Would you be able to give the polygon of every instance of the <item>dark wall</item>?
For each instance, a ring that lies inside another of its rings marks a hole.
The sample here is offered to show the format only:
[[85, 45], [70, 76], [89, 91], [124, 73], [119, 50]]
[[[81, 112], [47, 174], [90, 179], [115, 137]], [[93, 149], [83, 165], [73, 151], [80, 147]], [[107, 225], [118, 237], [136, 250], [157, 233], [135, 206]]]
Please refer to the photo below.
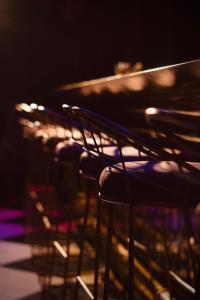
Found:
[[14, 102], [16, 98], [41, 96], [54, 87], [62, 83], [108, 75], [113, 72], [113, 66], [118, 60], [142, 61], [146, 67], [162, 65], [198, 58], [200, 49], [199, 40], [199, 30], [200, 20], [197, 8], [192, 5], [190, 0], [185, 4], [170, 0], [166, 1], [159, 1], [159, 5], [151, 1], [108, 1], [60, 0], [1, 0], [0, 9], [0, 34], [1, 80], [4, 106], [7, 98]]
[[[0, 0], [0, 70], [1, 77], [0, 100], [1, 108], [0, 112], [1, 138], [0, 146], [1, 156], [1, 161], [7, 162], [9, 157], [13, 157], [13, 145], [17, 149], [17, 132], [14, 128], [13, 107], [16, 101], [30, 99], [42, 102], [47, 102], [49, 92], [62, 83], [72, 82], [113, 74], [113, 65], [120, 60], [127, 60], [133, 62], [142, 61], [146, 68], [192, 60], [200, 57], [199, 27], [200, 21], [199, 10], [189, 1], [184, 3], [170, 0], [157, 3], [153, 1], [109, 1], [63, 0]], [[50, 102], [54, 99], [51, 95]]]

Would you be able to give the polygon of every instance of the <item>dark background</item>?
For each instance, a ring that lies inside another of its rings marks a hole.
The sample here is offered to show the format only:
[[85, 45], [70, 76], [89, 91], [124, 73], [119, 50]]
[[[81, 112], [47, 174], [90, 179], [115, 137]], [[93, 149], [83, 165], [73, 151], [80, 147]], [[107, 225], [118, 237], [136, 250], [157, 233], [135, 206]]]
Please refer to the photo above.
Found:
[[[24, 154], [19, 139], [13, 111], [16, 102], [29, 100], [44, 103], [56, 101], [57, 95], [48, 97], [52, 90], [60, 84], [95, 78], [112, 74], [114, 64], [121, 60], [133, 62], [142, 61], [145, 68], [177, 63], [200, 58], [200, 44], [199, 40], [200, 20], [199, 8], [190, 1], [185, 2], [181, 1], [130, 1], [44, 0], [0, 0], [0, 72], [1, 76], [0, 101], [1, 106], [0, 113], [0, 139], [1, 189], [1, 199], [19, 196], [22, 190], [23, 170], [20, 166]], [[12, 184], [12, 189], [8, 189], [9, 184]]]

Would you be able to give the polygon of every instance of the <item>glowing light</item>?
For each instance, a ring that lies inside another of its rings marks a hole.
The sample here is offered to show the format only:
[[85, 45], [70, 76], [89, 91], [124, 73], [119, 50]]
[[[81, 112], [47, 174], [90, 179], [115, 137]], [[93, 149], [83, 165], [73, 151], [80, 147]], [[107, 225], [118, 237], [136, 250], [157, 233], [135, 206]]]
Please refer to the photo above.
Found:
[[85, 96], [89, 96], [93, 91], [91, 87], [87, 86], [81, 88], [81, 93]]
[[38, 107], [36, 103], [31, 103], [30, 106], [31, 109], [37, 109], [37, 107]]
[[57, 137], [61, 138], [65, 137], [65, 129], [63, 127], [59, 126], [57, 126], [56, 129], [56, 133]]
[[36, 108], [39, 108], [37, 109], [41, 111], [45, 110], [45, 107], [41, 105], [40, 105]]
[[163, 149], [163, 150], [170, 154], [177, 154], [175, 155], [181, 154], [181, 151], [178, 149], [164, 148]]
[[77, 276], [77, 280], [81, 286], [87, 294], [88, 295], [90, 299], [94, 299], [94, 297], [84, 282], [80, 276]]
[[156, 83], [157, 84], [162, 87], [170, 87], [174, 85], [176, 80], [176, 76], [175, 75], [172, 71], [173, 70], [163, 70], [154, 74], [152, 74], [152, 76], [154, 80]]
[[137, 92], [141, 91], [145, 88], [146, 84], [146, 79], [144, 77], [140, 76], [136, 76], [131, 78], [126, 78], [124, 81], [124, 85], [127, 90], [129, 90]]
[[22, 111], [31, 112], [32, 110], [30, 106], [28, 104], [24, 103], [19, 103], [21, 104], [18, 104], [15, 106], [16, 110], [17, 110], [21, 112]]
[[193, 294], [195, 294], [195, 289], [186, 282], [180, 277], [175, 273], [174, 272], [170, 270], [169, 273], [180, 285], [185, 287], [185, 289], [189, 291]]
[[111, 93], [116, 94], [123, 91], [123, 89], [122, 82], [118, 81], [114, 82], [116, 81], [111, 82], [113, 81], [106, 83], [105, 88], [111, 92]]
[[37, 193], [35, 191], [31, 190], [30, 189], [29, 196], [32, 197], [30, 198], [34, 200], [37, 199]]
[[145, 114], [149, 115], [153, 115], [158, 113], [158, 110], [157, 109], [153, 107], [150, 107], [145, 110]]
[[20, 103], [15, 105], [15, 109], [18, 111], [22, 111], [22, 104]]
[[36, 202], [36, 207], [39, 212], [42, 213], [44, 212], [44, 208], [41, 202]]
[[62, 108], [65, 109], [69, 108], [69, 105], [65, 104], [64, 105], [63, 103]]
[[58, 241], [53, 241], [53, 244], [61, 255], [65, 258], [69, 257], [68, 256], [64, 249], [63, 248]]
[[36, 126], [40, 126], [42, 124], [38, 121], [35, 121], [34, 124]]
[[49, 220], [47, 216], [43, 216], [42, 219], [43, 222], [46, 228], [46, 229], [50, 229], [51, 227], [50, 221]]

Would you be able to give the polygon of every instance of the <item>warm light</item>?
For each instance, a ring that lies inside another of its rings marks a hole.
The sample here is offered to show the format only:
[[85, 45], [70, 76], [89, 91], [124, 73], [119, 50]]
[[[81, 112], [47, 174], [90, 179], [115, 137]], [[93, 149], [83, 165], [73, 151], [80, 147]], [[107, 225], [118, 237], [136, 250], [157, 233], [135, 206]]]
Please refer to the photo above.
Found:
[[181, 151], [178, 149], [164, 148], [163, 149], [163, 150], [170, 154], [177, 154], [175, 155], [181, 154]]
[[57, 144], [55, 149], [55, 153], [58, 154], [59, 154], [59, 153], [61, 150], [62, 149], [66, 146], [65, 142], [60, 142], [58, 143]]
[[15, 105], [15, 109], [18, 111], [22, 111], [22, 103], [17, 104]]
[[30, 189], [29, 196], [32, 198], [30, 199], [35, 199], [33, 200], [37, 199], [37, 193], [35, 191], [31, 190]]
[[69, 105], [65, 104], [63, 104], [62, 107], [64, 109], [69, 108]]
[[34, 124], [36, 126], [40, 126], [42, 124], [38, 121], [35, 121]]
[[94, 86], [93, 89], [94, 93], [99, 94], [100, 94], [104, 91], [105, 87], [105, 85], [103, 84], [98, 84]]
[[94, 299], [94, 297], [84, 282], [80, 276], [77, 276], [77, 279], [79, 283], [84, 290], [86, 292], [90, 299]]
[[39, 212], [42, 213], [44, 212], [44, 208], [41, 202], [36, 202], [36, 207]]
[[120, 80], [118, 81], [111, 81], [107, 83], [106, 83], [105, 87], [107, 91], [108, 89], [111, 93], [116, 94], [122, 92], [123, 90], [122, 82]]
[[91, 87], [87, 86], [81, 88], [81, 93], [85, 96], [89, 96], [93, 91]]
[[64, 249], [63, 248], [58, 241], [53, 241], [53, 244], [61, 255], [65, 258], [69, 257], [68, 256]]
[[124, 83], [125, 88], [128, 90], [138, 92], [143, 90], [144, 89], [146, 85], [146, 81], [145, 77], [139, 76], [134, 76], [136, 77], [125, 78]]
[[28, 122], [27, 124], [28, 128], [34, 128], [34, 126], [33, 122]]
[[154, 74], [152, 74], [152, 76], [154, 80], [156, 83], [157, 84], [162, 87], [170, 87], [174, 85], [176, 80], [176, 76], [175, 75], [172, 71], [173, 70], [163, 70]]
[[169, 273], [172, 277], [173, 278], [177, 281], [175, 282], [178, 282], [181, 286], [185, 287], [185, 289], [189, 291], [193, 294], [195, 294], [195, 289], [186, 282], [179, 276], [177, 274], [170, 270]]
[[38, 107], [36, 103], [31, 103], [30, 105], [31, 109], [37, 109], [37, 107]]
[[156, 108], [150, 107], [151, 108], [147, 108], [145, 111], [145, 114], [149, 115], [153, 115], [158, 113], [158, 110]]
[[46, 108], [44, 106], [40, 105], [36, 108], [38, 108], [38, 110], [42, 111]]
[[29, 122], [29, 120], [22, 118], [19, 119], [19, 124], [24, 126], [28, 126]]
[[66, 132], [65, 128], [61, 127], [62, 126], [57, 126], [56, 129], [56, 133], [57, 137], [62, 138], [66, 137], [65, 136], [65, 130]]
[[133, 72], [138, 72], [142, 70], [143, 68], [143, 63], [141, 62], [136, 62], [133, 66]]
[[33, 110], [31, 108], [28, 104], [24, 103], [20, 103], [22, 104], [18, 104], [15, 106], [16, 110], [21, 111], [31, 112]]
[[49, 220], [47, 216], [43, 216], [42, 219], [43, 222], [46, 228], [46, 229], [50, 229], [51, 227], [50, 221]]

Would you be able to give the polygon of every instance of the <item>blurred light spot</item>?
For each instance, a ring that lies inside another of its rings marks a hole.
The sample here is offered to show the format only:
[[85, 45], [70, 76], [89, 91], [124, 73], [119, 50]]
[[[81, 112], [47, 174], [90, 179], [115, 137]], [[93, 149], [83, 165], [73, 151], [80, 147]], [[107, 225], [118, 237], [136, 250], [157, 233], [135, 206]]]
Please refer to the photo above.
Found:
[[137, 72], [142, 70], [143, 68], [143, 63], [141, 62], [136, 62], [133, 66], [133, 72]]
[[164, 148], [163, 149], [163, 150], [170, 154], [177, 154], [175, 155], [181, 154], [181, 151], [178, 149]]
[[46, 228], [46, 229], [50, 229], [51, 227], [50, 221], [49, 220], [47, 216], [43, 216], [42, 219], [43, 222]]
[[68, 256], [64, 249], [63, 248], [58, 241], [53, 241], [53, 244], [61, 255], [65, 258], [69, 257]]
[[106, 89], [110, 91], [111, 93], [116, 94], [123, 91], [122, 82], [119, 80], [115, 81], [113, 81], [106, 83]]
[[44, 106], [40, 105], [38, 106], [38, 110], [43, 111], [45, 109]]
[[163, 87], [170, 87], [174, 85], [176, 80], [176, 76], [175, 75], [172, 71], [173, 70], [162, 70], [162, 71], [154, 73], [153, 75], [152, 73], [152, 77], [155, 83], [160, 86]]
[[158, 110], [157, 109], [153, 107], [150, 107], [145, 110], [145, 114], [149, 115], [153, 115], [158, 113]]
[[114, 72], [116, 75], [119, 74], [126, 74], [132, 72], [132, 66], [130, 62], [118, 62], [114, 67]]
[[84, 87], [82, 87], [81, 90], [82, 95], [87, 96], [89, 96], [92, 92], [92, 88], [88, 86], [89, 87], [86, 86]]
[[31, 103], [30, 105], [31, 109], [37, 109], [37, 104], [35, 103]]
[[39, 212], [42, 213], [44, 212], [44, 208], [41, 202], [36, 202], [36, 207]]
[[134, 77], [126, 78], [124, 81], [124, 85], [127, 90], [134, 91], [138, 92], [143, 90], [145, 88], [146, 84], [146, 79], [144, 77], [140, 76], [132, 76]]

